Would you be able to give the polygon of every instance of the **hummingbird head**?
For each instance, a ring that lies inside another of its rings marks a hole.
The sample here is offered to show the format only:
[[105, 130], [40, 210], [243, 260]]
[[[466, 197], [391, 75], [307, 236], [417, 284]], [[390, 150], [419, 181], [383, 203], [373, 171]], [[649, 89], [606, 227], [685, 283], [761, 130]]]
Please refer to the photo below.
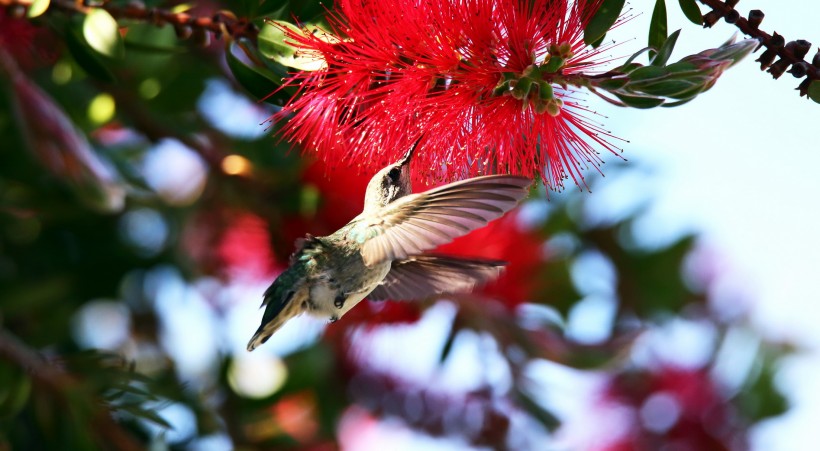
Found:
[[417, 145], [419, 141], [417, 140], [404, 156], [397, 162], [390, 165], [381, 170], [372, 178], [367, 187], [365, 198], [365, 210], [381, 208], [399, 198], [412, 193], [410, 169], [410, 162]]

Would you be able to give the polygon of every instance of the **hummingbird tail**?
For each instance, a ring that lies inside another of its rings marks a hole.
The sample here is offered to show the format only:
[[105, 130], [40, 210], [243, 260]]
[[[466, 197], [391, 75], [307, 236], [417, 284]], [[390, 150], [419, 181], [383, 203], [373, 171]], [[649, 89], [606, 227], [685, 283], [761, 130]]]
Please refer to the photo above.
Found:
[[289, 320], [294, 317], [299, 315], [304, 309], [304, 304], [307, 297], [307, 290], [297, 290], [296, 292], [288, 291], [284, 297], [271, 298], [272, 292], [266, 295], [265, 303], [267, 307], [260, 326], [247, 345], [247, 351], [252, 351], [259, 346], [263, 344], [279, 329]]
[[247, 346], [247, 351], [250, 352], [266, 342], [287, 320], [279, 320], [270, 322], [261, 326], [250, 340]]

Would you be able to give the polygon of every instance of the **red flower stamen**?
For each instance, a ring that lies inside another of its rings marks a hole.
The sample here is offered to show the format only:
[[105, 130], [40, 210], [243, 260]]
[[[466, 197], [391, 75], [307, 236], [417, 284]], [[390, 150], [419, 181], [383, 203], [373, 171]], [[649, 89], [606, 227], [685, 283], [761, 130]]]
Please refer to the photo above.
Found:
[[286, 83], [300, 86], [300, 91], [274, 119], [291, 118], [283, 130], [286, 137], [301, 143], [331, 167], [344, 166], [372, 172], [395, 160], [422, 135], [414, 162], [419, 181], [447, 181], [485, 173], [508, 172], [540, 177], [549, 188], [561, 189], [566, 178], [584, 185], [581, 168], [598, 168], [602, 161], [596, 147], [615, 152], [609, 135], [588, 117], [591, 113], [566, 88], [598, 65], [601, 48], [591, 49], [583, 44], [583, 30], [602, 0], [435, 0], [341, 0], [328, 20], [339, 40], [313, 35], [288, 34], [293, 43], [307, 54], [320, 55], [327, 65], [321, 71], [296, 73]]

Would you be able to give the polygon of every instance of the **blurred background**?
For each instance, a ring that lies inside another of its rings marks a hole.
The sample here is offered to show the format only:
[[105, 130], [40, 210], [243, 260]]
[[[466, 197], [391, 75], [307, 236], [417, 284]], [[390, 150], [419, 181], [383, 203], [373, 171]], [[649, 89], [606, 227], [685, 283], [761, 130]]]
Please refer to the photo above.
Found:
[[[247, 354], [245, 345], [259, 323], [261, 294], [286, 264], [296, 237], [331, 233], [360, 212], [368, 173], [330, 171], [281, 142], [264, 123], [282, 99], [256, 100], [274, 89], [275, 66], [254, 64], [249, 40], [171, 26], [153, 17], [118, 21], [127, 31], [115, 45], [96, 45], [110, 21], [58, 8], [30, 20], [12, 6], [0, 9], [0, 387], [0, 449], [284, 449], [325, 450], [427, 449], [734, 450], [749, 449], [808, 450], [820, 410], [818, 310], [813, 282], [818, 265], [820, 216], [813, 207], [820, 182], [810, 169], [820, 163], [813, 134], [817, 105], [797, 96], [789, 74], [775, 82], [749, 58], [725, 73], [712, 90], [682, 107], [645, 111], [612, 107], [589, 95], [585, 99], [609, 130], [625, 140], [623, 158], [604, 154], [606, 178], [593, 178], [590, 192], [539, 193], [506, 217], [440, 250], [450, 253], [503, 259], [511, 262], [501, 279], [477, 293], [413, 303], [363, 303], [333, 325], [306, 316], [290, 322], [262, 348]], [[270, 1], [264, 2], [197, 2], [192, 10], [175, 2], [146, 2], [179, 13], [210, 17], [317, 19], [329, 3]], [[767, 12], [761, 28], [793, 38], [816, 39], [820, 5], [748, 0], [739, 7]], [[683, 29], [673, 59], [719, 45], [735, 32], [727, 23], [702, 31], [669, 5], [670, 30]], [[654, 0], [630, 1], [632, 19], [607, 35], [616, 56], [628, 56], [643, 47]]]

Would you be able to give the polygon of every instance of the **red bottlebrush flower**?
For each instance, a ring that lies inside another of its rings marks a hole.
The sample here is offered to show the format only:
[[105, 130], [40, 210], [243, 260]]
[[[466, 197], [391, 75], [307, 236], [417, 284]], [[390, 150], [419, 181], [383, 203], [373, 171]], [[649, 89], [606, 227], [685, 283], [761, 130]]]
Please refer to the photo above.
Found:
[[447, 181], [484, 173], [507, 172], [540, 177], [552, 189], [561, 189], [566, 178], [583, 184], [582, 168], [599, 166], [602, 160], [590, 142], [614, 152], [614, 146], [605, 140], [606, 133], [584, 115], [591, 113], [564, 86], [598, 63], [601, 49], [586, 48], [582, 32], [602, 0], [471, 0], [467, 1], [401, 0], [341, 0], [328, 20], [339, 39], [289, 33], [289, 37], [300, 50], [322, 58], [326, 64], [320, 71], [296, 73], [287, 83], [300, 86], [300, 91], [275, 118], [279, 120], [292, 115], [283, 134], [315, 151], [329, 165], [365, 169], [371, 173], [396, 159], [422, 135], [414, 162], [421, 181]]

